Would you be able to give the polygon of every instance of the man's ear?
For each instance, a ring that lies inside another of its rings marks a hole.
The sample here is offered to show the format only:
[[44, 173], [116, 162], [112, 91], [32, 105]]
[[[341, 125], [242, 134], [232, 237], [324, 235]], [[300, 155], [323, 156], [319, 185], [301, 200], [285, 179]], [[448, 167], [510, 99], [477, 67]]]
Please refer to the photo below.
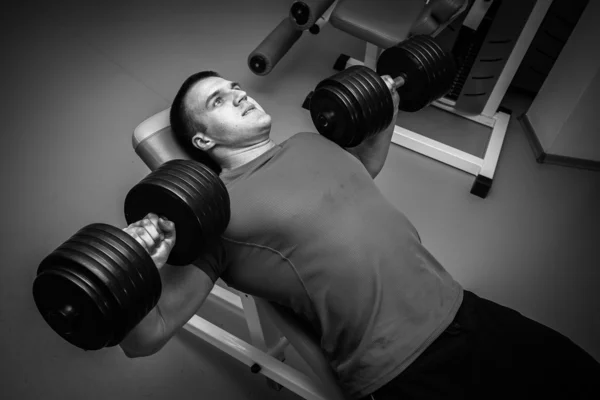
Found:
[[198, 132], [193, 136], [192, 141], [195, 147], [203, 151], [205, 151], [209, 150], [215, 146], [216, 142], [211, 138], [209, 136], [202, 132]]

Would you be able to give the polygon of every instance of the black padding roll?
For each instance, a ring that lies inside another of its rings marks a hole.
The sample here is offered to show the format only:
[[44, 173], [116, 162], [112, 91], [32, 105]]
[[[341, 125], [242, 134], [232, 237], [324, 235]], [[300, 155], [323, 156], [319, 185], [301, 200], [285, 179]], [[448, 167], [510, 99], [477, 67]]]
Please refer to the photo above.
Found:
[[280, 23], [258, 46], [248, 57], [248, 65], [251, 71], [257, 75], [264, 76], [271, 72], [271, 71], [301, 36], [303, 32], [296, 29], [290, 18], [285, 17]]
[[295, 1], [290, 8], [289, 17], [296, 29], [304, 31], [305, 30], [310, 29], [335, 1], [336, 0], [304, 0], [300, 1]]
[[438, 30], [440, 24], [438, 20], [433, 16], [429, 13], [424, 13], [412, 26], [410, 32], [411, 35], [431, 35]]
[[436, 18], [442, 24], [447, 23], [469, 0], [433, 0], [430, 5], [430, 14]]

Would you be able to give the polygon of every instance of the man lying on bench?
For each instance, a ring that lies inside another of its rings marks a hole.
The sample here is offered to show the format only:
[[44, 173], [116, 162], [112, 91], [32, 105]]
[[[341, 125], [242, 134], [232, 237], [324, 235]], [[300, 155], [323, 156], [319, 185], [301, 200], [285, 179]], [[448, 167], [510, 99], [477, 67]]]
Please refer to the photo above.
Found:
[[[170, 119], [172, 130], [181, 144], [219, 174], [230, 195], [231, 221], [213, 251], [187, 267], [164, 266], [176, 239], [176, 226], [152, 214], [124, 229], [148, 250], [161, 274], [164, 286], [159, 303], [120, 345], [129, 357], [149, 356], [160, 350], [198, 310], [219, 278], [240, 291], [289, 308], [312, 328], [344, 391], [353, 399], [522, 398], [599, 398], [600, 364], [564, 336], [516, 312], [464, 290], [422, 244], [418, 233], [406, 216], [388, 201], [373, 181], [385, 164], [397, 115], [386, 130], [351, 149], [344, 149], [316, 133], [302, 132], [279, 144], [270, 139], [271, 116], [236, 83], [225, 79], [213, 71], [195, 73], [184, 82], [172, 103]], [[399, 99], [395, 93], [396, 111]]]

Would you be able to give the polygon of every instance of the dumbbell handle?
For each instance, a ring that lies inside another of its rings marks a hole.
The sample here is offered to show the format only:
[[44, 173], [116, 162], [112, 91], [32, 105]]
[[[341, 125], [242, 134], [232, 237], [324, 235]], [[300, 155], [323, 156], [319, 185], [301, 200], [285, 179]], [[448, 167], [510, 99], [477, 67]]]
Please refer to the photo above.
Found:
[[384, 81], [390, 90], [390, 91], [395, 90], [404, 85], [405, 84], [405, 80], [404, 75], [400, 75], [393, 79], [392, 79], [390, 75], [384, 75], [380, 77], [384, 80]]

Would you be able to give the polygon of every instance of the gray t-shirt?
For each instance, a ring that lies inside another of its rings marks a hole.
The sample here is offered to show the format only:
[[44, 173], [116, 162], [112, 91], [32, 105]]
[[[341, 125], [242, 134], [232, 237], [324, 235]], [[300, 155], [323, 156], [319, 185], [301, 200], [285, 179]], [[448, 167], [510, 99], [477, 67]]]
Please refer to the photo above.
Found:
[[383, 386], [409, 366], [451, 323], [462, 301], [463, 289], [421, 244], [417, 231], [408, 219], [385, 198], [362, 163], [342, 148], [316, 133], [301, 132], [243, 166], [220, 175], [231, 197], [231, 221], [222, 239], [225, 255], [221, 262], [222, 278], [228, 285], [251, 295], [258, 296], [290, 309], [312, 328], [344, 391], [353, 398], [363, 397]]

